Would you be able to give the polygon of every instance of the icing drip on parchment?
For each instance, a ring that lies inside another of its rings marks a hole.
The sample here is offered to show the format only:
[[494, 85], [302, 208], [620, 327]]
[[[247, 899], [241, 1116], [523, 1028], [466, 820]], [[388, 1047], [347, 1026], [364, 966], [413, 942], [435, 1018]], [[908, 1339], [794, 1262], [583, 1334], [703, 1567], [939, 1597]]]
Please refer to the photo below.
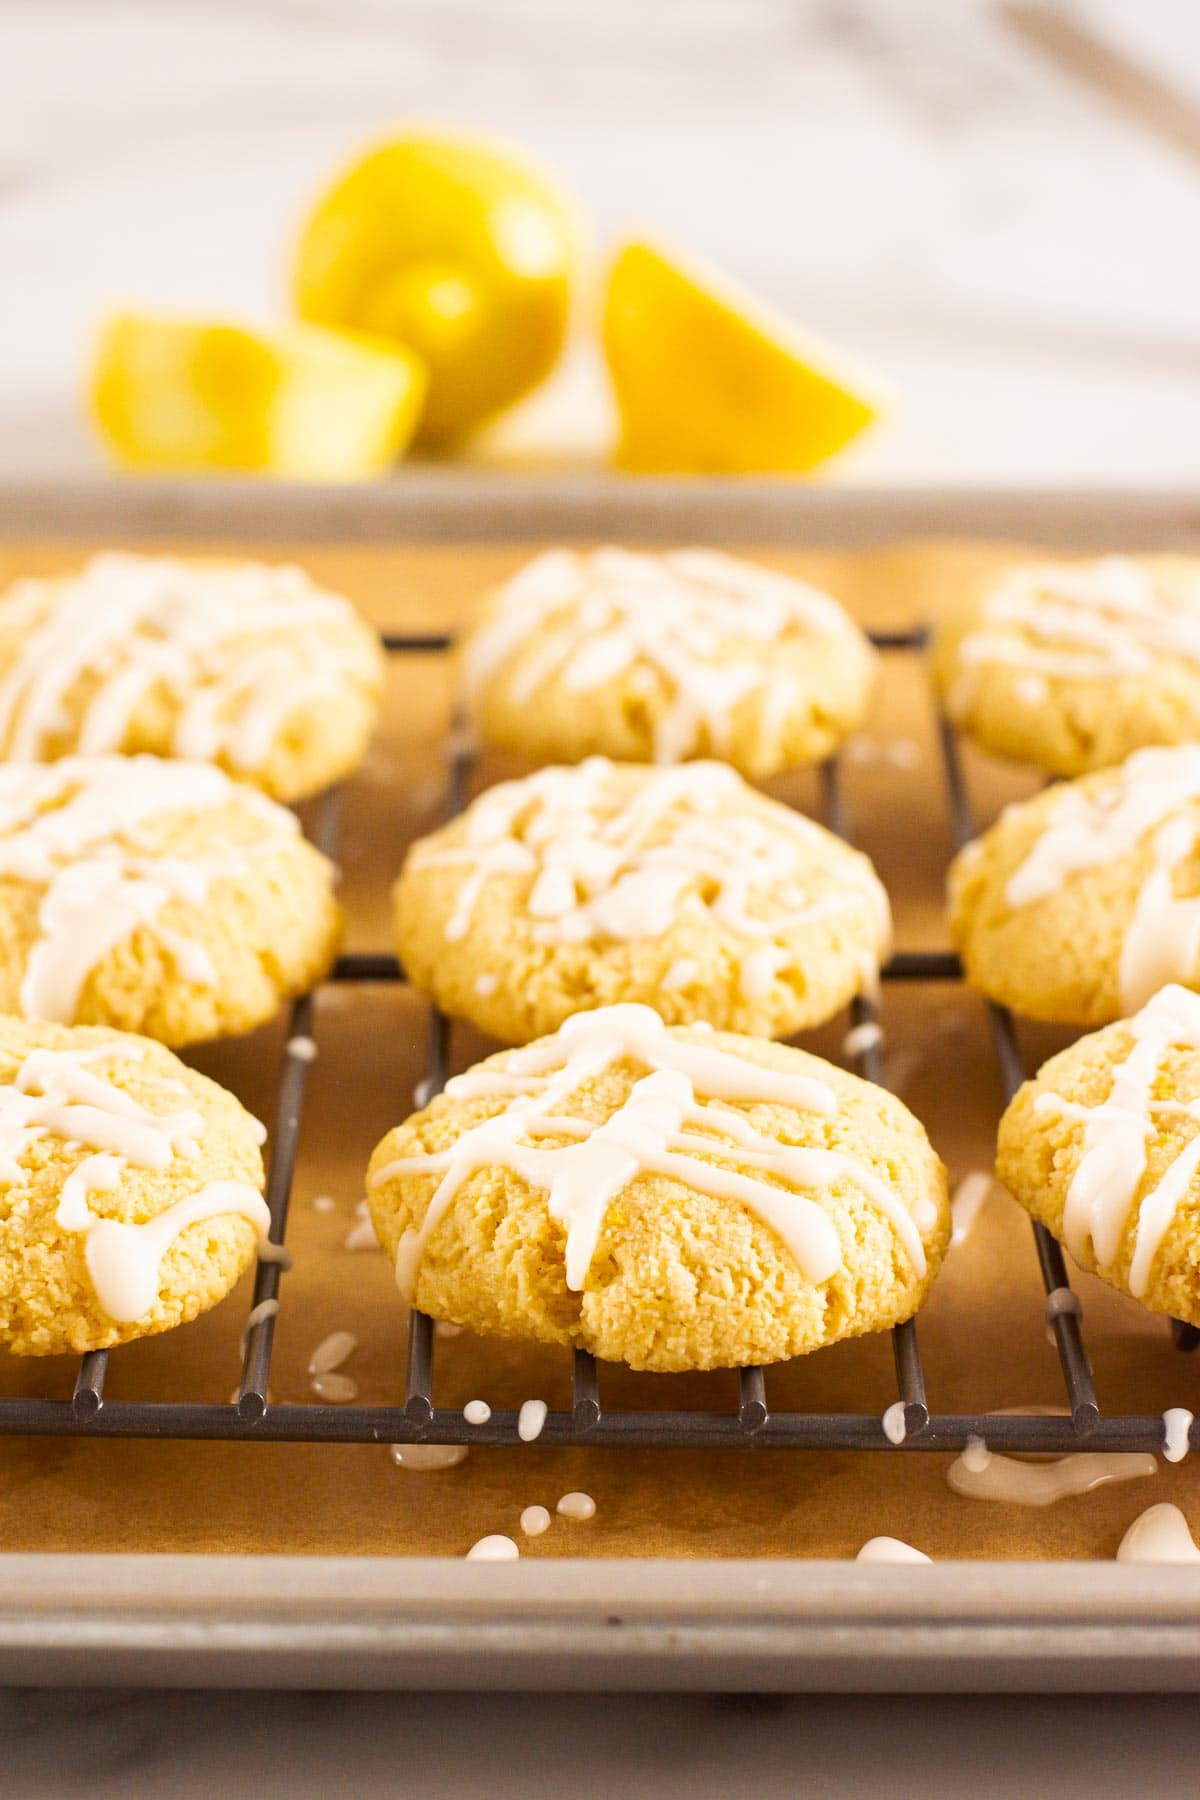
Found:
[[191, 564], [175, 559], [111, 553], [95, 556], [78, 575], [61, 582], [17, 582], [0, 603], [0, 628], [16, 629], [21, 638], [14, 662], [0, 678], [0, 744], [12, 760], [41, 760], [68, 727], [76, 684], [87, 683], [75, 748], [87, 756], [120, 750], [135, 714], [147, 697], [166, 694], [175, 720], [165, 750], [181, 757], [226, 758], [235, 769], [256, 769], [264, 763], [289, 714], [301, 703], [338, 694], [348, 683], [374, 684], [373, 657], [357, 636], [319, 630], [355, 619], [347, 601], [317, 588], [303, 571], [293, 566]]
[[1120, 997], [1125, 1010], [1133, 1011], [1168, 981], [1194, 979], [1200, 969], [1200, 896], [1182, 897], [1175, 893], [1177, 871], [1194, 856], [1200, 837], [1200, 746], [1150, 748], [1135, 753], [1109, 777], [1085, 792], [1075, 785], [1063, 788], [1049, 810], [1044, 830], [1005, 886], [1007, 904], [1017, 909], [1055, 894], [1073, 874], [1105, 866], [1131, 853], [1148, 837], [1152, 842], [1153, 864], [1139, 891], [1123, 940], [1119, 972]]
[[1117, 1560], [1124, 1562], [1177, 1564], [1200, 1562], [1200, 1551], [1193, 1538], [1186, 1518], [1178, 1507], [1169, 1503], [1157, 1503], [1136, 1518], [1124, 1535], [1117, 1551]]
[[180, 1233], [190, 1225], [233, 1213], [247, 1220], [265, 1244], [271, 1219], [262, 1195], [247, 1183], [229, 1180], [211, 1181], [140, 1224], [97, 1215], [91, 1208], [91, 1196], [118, 1191], [127, 1167], [161, 1171], [196, 1154], [204, 1125], [201, 1114], [190, 1108], [164, 1114], [153, 1113], [91, 1066], [111, 1056], [127, 1060], [138, 1055], [137, 1046], [113, 1043], [79, 1051], [36, 1050], [27, 1055], [9, 1084], [0, 1087], [0, 1185], [17, 1188], [28, 1176], [21, 1159], [35, 1142], [52, 1136], [84, 1153], [63, 1182], [55, 1219], [63, 1230], [84, 1235], [85, 1260], [100, 1307], [116, 1322], [133, 1322], [152, 1309], [158, 1293], [162, 1260]]
[[[151, 926], [184, 980], [210, 982], [216, 972], [204, 948], [157, 923], [159, 914], [175, 899], [200, 908], [216, 880], [244, 875], [254, 857], [296, 836], [300, 827], [292, 814], [208, 764], [139, 757], [64, 758], [50, 766], [0, 765], [0, 874], [43, 887], [38, 909], [39, 935], [29, 952], [18, 998], [24, 1016], [66, 1023], [74, 1021], [80, 994], [97, 963], [141, 926]], [[251, 810], [264, 825], [264, 835], [256, 845], [226, 845], [203, 855], [159, 854], [143, 829], [157, 819], [233, 808]]]
[[1147, 1453], [1075, 1453], [1051, 1459], [1029, 1461], [991, 1452], [981, 1438], [973, 1438], [946, 1471], [947, 1483], [953, 1491], [965, 1497], [1035, 1507], [1053, 1504], [1064, 1498], [1085, 1494], [1103, 1485], [1153, 1475], [1158, 1467], [1154, 1456]]
[[[507, 695], [514, 705], [527, 705], [545, 680], [556, 677], [568, 693], [587, 693], [632, 669], [645, 675], [652, 692], [661, 682], [671, 699], [654, 726], [653, 761], [672, 764], [706, 748], [715, 755], [727, 754], [731, 739], [731, 716], [736, 704], [753, 693], [762, 697], [761, 750], [774, 747], [801, 695], [795, 677], [770, 663], [769, 648], [800, 638], [841, 638], [857, 641], [857, 632], [833, 598], [791, 577], [708, 550], [684, 550], [653, 556], [607, 547], [590, 553], [557, 549], [539, 556], [502, 589], [489, 619], [469, 640], [464, 661], [469, 699], [545, 628], [545, 644], [510, 678]], [[758, 654], [740, 654], [729, 645], [750, 641]]]
[[[439, 1177], [420, 1226], [401, 1235], [395, 1273], [401, 1292], [411, 1300], [423, 1251], [465, 1183], [479, 1170], [500, 1165], [547, 1194], [549, 1214], [566, 1226], [566, 1284], [573, 1291], [582, 1290], [610, 1204], [641, 1175], [656, 1174], [684, 1183], [696, 1191], [746, 1207], [780, 1236], [808, 1282], [823, 1284], [841, 1267], [841, 1247], [833, 1222], [810, 1190], [826, 1191], [842, 1180], [855, 1187], [884, 1213], [918, 1275], [926, 1268], [920, 1232], [934, 1223], [933, 1205], [923, 1199], [911, 1211], [867, 1164], [839, 1151], [781, 1143], [756, 1129], [737, 1103], [773, 1103], [830, 1117], [837, 1109], [835, 1089], [812, 1077], [760, 1066], [687, 1036], [670, 1033], [651, 1008], [626, 1004], [574, 1016], [552, 1037], [509, 1054], [503, 1069], [482, 1066], [447, 1083], [452, 1099], [503, 1099], [504, 1107], [439, 1152], [399, 1157], [375, 1172], [372, 1188], [404, 1174]], [[581, 1087], [624, 1060], [646, 1068], [619, 1109], [601, 1125], [572, 1115], [569, 1100]]]
[[1200, 589], [1155, 576], [1129, 558], [1106, 557], [1085, 565], [1056, 564], [1028, 565], [1013, 570], [990, 591], [977, 622], [957, 646], [958, 676], [948, 702], [953, 716], [962, 717], [972, 706], [981, 670], [1006, 666], [1030, 675], [1082, 680], [1099, 680], [1144, 674], [1161, 658], [1180, 658], [1200, 664]]
[[423, 1444], [397, 1444], [391, 1446], [391, 1456], [397, 1466], [420, 1472], [436, 1472], [456, 1467], [468, 1458], [469, 1451], [466, 1446]]
[[[749, 998], [761, 998], [791, 954], [780, 938], [820, 919], [852, 911], [866, 915], [883, 946], [891, 935], [887, 896], [866, 859], [846, 851], [809, 819], [763, 802], [725, 765], [703, 761], [659, 772], [631, 794], [618, 767], [604, 758], [591, 758], [575, 768], [553, 768], [492, 788], [469, 808], [462, 845], [419, 845], [411, 855], [412, 868], [461, 867], [465, 874], [444, 933], [451, 942], [464, 938], [489, 879], [506, 876], [526, 877], [531, 883], [526, 903], [533, 937], [539, 943], [575, 944], [659, 938], [681, 920], [709, 913], [719, 924], [750, 941], [741, 965], [741, 985]], [[831, 848], [842, 852], [834, 872], [823, 866]]]
[[855, 1558], [857, 1562], [927, 1564], [933, 1561], [930, 1557], [906, 1542], [893, 1537], [884, 1535], [873, 1537], [863, 1544]]
[[[1200, 1100], [1188, 1103], [1155, 1098], [1154, 1089], [1167, 1054], [1173, 1048], [1200, 1049], [1200, 996], [1174, 984], [1161, 990], [1125, 1027], [1133, 1039], [1130, 1049], [1114, 1070], [1107, 1099], [1095, 1106], [1086, 1106], [1052, 1092], [1040, 1093], [1033, 1104], [1038, 1115], [1082, 1121], [1084, 1126], [1082, 1153], [1067, 1190], [1062, 1226], [1064, 1242], [1076, 1261], [1085, 1262], [1089, 1243], [1099, 1268], [1113, 1265], [1133, 1212], [1137, 1215], [1128, 1285], [1135, 1298], [1146, 1294], [1155, 1257], [1181, 1203], [1186, 1199], [1200, 1164]], [[1147, 1167], [1148, 1142], [1155, 1131], [1154, 1113], [1191, 1119], [1197, 1127], [1156, 1182], [1137, 1198]]]
[[466, 1560], [493, 1562], [518, 1561], [520, 1552], [516, 1543], [504, 1534], [490, 1534], [474, 1543], [466, 1554]]
[[975, 1170], [968, 1173], [956, 1186], [951, 1196], [952, 1229], [950, 1247], [955, 1249], [968, 1239], [982, 1210], [998, 1186], [991, 1172]]

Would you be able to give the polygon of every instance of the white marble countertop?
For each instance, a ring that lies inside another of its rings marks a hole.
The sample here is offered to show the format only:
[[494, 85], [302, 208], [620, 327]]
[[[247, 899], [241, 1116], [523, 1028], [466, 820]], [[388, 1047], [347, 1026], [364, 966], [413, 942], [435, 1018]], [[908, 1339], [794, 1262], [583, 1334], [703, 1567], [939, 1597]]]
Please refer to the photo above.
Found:
[[1142, 1790], [1157, 1800], [1194, 1800], [1200, 1756], [1200, 1721], [1193, 1697], [889, 1697], [404, 1695], [123, 1693], [112, 1691], [0, 1695], [5, 1793], [17, 1800], [208, 1800], [213, 1793], [321, 1800], [411, 1796], [426, 1800], [576, 1800], [582, 1796], [701, 1800], [714, 1796], [776, 1800], [819, 1794], [822, 1800], [906, 1800], [966, 1792], [1003, 1800], [1053, 1793], [1057, 1800], [1121, 1800]]
[[[114, 300], [265, 315], [278, 303], [287, 237], [303, 200], [337, 159], [390, 121], [415, 113], [503, 130], [540, 152], [580, 194], [600, 247], [628, 228], [653, 231], [731, 271], [880, 370], [903, 395], [904, 416], [844, 465], [849, 481], [1185, 483], [1200, 477], [1200, 167], [1041, 58], [981, 0], [609, 0], [581, 7], [540, 0], [111, 0], [5, 0], [0, 13], [0, 265], [0, 477], [91, 473], [101, 466], [75, 401], [93, 323]], [[280, 1794], [568, 1795], [573, 1793], [906, 1795], [966, 1783], [989, 1795], [1125, 1793], [1144, 1783], [1160, 1798], [1196, 1793], [1200, 1716], [1186, 1700], [760, 1700], [21, 1693], [0, 1694], [5, 1793], [23, 1795]], [[582, 351], [556, 384], [508, 426], [489, 454], [506, 461], [597, 458], [608, 426], [597, 368]], [[1200, 9], [1190, 0], [1079, 0], [1075, 13], [1171, 81], [1200, 97]]]

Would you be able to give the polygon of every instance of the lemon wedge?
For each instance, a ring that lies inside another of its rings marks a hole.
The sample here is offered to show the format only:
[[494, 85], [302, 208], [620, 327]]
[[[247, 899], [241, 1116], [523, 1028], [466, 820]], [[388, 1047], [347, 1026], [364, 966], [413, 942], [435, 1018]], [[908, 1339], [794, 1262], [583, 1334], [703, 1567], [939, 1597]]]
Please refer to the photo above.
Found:
[[91, 409], [106, 440], [125, 465], [142, 470], [240, 470], [311, 481], [348, 481], [384, 473], [407, 446], [416, 428], [427, 385], [422, 363], [411, 351], [301, 324], [263, 332], [227, 322], [126, 313], [108, 319], [101, 331], [91, 378]]
[[716, 473], [809, 471], [836, 453], [887, 410], [881, 389], [842, 365], [829, 351], [724, 282], [692, 270], [647, 242], [630, 242], [618, 250], [609, 275], [603, 317], [604, 348], [618, 406], [621, 431], [615, 459], [624, 469], [642, 472]]
[[411, 133], [378, 145], [349, 167], [316, 203], [301, 233], [291, 280], [294, 304], [301, 317], [324, 325], [364, 330], [414, 350], [429, 368], [430, 390], [418, 432], [421, 443], [443, 446], [468, 435], [542, 381], [559, 358], [567, 330], [580, 235], [572, 212], [547, 175], [507, 149], [460, 136]]

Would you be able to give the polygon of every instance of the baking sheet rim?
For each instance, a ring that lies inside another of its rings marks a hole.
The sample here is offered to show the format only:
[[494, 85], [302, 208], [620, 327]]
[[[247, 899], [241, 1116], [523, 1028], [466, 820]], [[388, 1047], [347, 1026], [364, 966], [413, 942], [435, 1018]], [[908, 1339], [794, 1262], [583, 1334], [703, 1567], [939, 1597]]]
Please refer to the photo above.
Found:
[[835, 1562], [563, 1561], [491, 1567], [421, 1558], [166, 1556], [0, 1556], [0, 1679], [11, 1684], [141, 1684], [221, 1687], [488, 1688], [827, 1691], [1191, 1691], [1200, 1686], [1200, 1574], [1186, 1569], [1078, 1563], [1012, 1565], [964, 1562], [913, 1568]]

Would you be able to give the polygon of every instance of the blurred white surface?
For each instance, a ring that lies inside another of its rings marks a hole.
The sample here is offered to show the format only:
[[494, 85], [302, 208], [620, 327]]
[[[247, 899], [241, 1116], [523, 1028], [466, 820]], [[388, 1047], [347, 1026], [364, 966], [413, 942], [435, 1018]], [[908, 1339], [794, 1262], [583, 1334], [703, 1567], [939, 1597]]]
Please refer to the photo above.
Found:
[[[5, 327], [0, 334], [0, 473], [82, 473], [102, 466], [76, 401], [90, 333], [105, 306], [123, 301], [266, 316], [281, 305], [288, 244], [308, 194], [361, 141], [414, 114], [504, 132], [538, 152], [579, 194], [600, 251], [628, 227], [653, 231], [736, 275], [885, 374], [902, 396], [902, 415], [842, 465], [856, 481], [1185, 482], [1200, 472], [1200, 168], [1041, 56], [984, 0], [626, 0], [564, 6], [552, 0], [312, 0], [1, 0], [0, 241]], [[487, 453], [508, 460], [598, 457], [609, 429], [603, 385], [593, 357], [581, 349], [560, 379], [506, 424]], [[1200, 9], [1189, 0], [1080, 0], [1075, 16], [1200, 100]]]
[[765, 1697], [440, 1695], [123, 1694], [111, 1691], [0, 1695], [0, 1725], [5, 1741], [5, 1792], [15, 1796], [99, 1800], [207, 1800], [215, 1792], [297, 1800], [419, 1795], [422, 1800], [577, 1800], [582, 1797], [670, 1800], [798, 1800], [912, 1800], [962, 1791], [995, 1800], [1054, 1794], [1056, 1800], [1120, 1800], [1143, 1791], [1157, 1800], [1194, 1800], [1200, 1726], [1192, 1696], [946, 1698]]

